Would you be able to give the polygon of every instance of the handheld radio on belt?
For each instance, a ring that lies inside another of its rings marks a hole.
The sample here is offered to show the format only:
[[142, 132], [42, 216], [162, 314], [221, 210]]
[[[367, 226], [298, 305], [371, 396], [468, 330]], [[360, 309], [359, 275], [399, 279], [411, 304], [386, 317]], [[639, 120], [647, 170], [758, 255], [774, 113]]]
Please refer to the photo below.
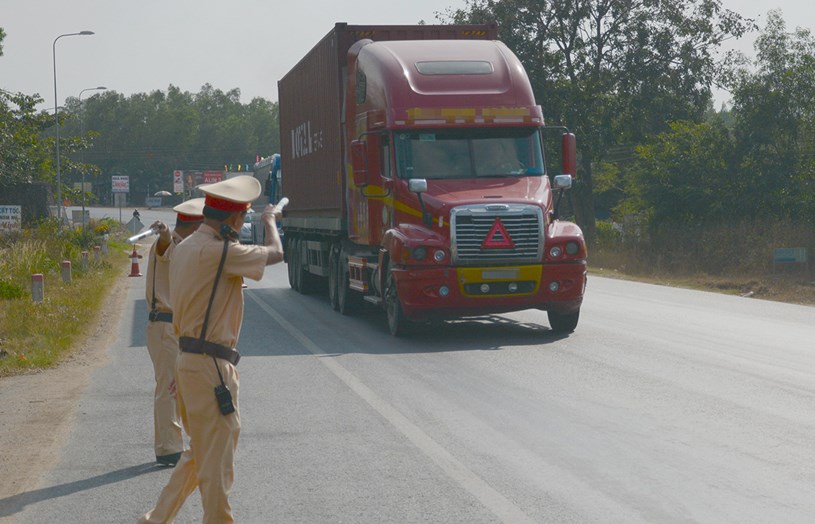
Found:
[[[223, 270], [230, 240], [235, 236], [234, 230], [226, 224], [222, 224], [220, 232], [224, 240], [223, 251], [215, 277], [213, 288], [209, 301], [201, 333], [199, 340], [202, 347], [206, 344], [205, 338], [210, 314], [219, 280]], [[215, 397], [220, 411], [223, 415], [229, 415], [235, 411], [232, 395], [224, 381], [215, 356], [211, 355], [219, 376], [220, 384], [214, 388]]]

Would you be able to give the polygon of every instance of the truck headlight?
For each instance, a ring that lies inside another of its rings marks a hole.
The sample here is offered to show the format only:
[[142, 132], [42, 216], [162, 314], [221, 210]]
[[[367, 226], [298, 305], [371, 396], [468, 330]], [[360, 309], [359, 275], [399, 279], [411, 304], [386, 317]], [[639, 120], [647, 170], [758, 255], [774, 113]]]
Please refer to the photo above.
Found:
[[440, 262], [444, 260], [446, 256], [445, 251], [440, 249], [435, 251], [433, 257], [436, 262]]
[[562, 250], [560, 246], [554, 246], [549, 250], [549, 254], [551, 258], [558, 258], [562, 255]]
[[566, 245], [566, 252], [567, 254], [572, 256], [576, 255], [579, 251], [579, 245], [578, 243], [573, 241], [569, 241]]
[[425, 259], [427, 255], [427, 250], [425, 247], [421, 246], [413, 249], [411, 253], [412, 258], [420, 261]]

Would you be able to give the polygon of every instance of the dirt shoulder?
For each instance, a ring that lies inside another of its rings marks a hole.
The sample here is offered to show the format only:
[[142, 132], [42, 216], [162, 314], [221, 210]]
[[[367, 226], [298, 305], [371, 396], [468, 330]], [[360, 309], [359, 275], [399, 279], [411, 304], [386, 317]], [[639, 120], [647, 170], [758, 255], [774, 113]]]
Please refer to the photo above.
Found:
[[129, 284], [126, 277], [120, 277], [106, 298], [97, 318], [93, 319], [86, 338], [79, 348], [54, 368], [27, 374], [5, 377], [0, 380], [0, 469], [0, 503], [4, 499], [36, 488], [42, 479], [43, 473], [53, 466], [74, 419], [81, 395], [88, 384], [93, 371], [108, 361], [107, 351], [124, 310]]

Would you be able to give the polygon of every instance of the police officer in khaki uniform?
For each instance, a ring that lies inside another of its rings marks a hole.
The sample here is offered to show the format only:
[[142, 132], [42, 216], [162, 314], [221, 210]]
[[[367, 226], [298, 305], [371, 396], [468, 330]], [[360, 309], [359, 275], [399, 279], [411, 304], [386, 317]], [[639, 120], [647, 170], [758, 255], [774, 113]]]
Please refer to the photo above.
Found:
[[201, 494], [205, 523], [233, 523], [232, 511], [228, 499], [233, 481], [233, 458], [240, 430], [240, 418], [238, 406], [239, 378], [236, 366], [240, 356], [236, 350], [243, 314], [242, 276], [259, 281], [266, 266], [283, 260], [283, 250], [275, 223], [280, 213], [274, 206], [267, 206], [262, 215], [267, 245], [242, 245], [228, 238], [235, 238], [250, 205], [261, 193], [260, 183], [251, 176], [240, 176], [200, 188], [205, 194], [204, 225], [175, 248], [170, 265], [170, 288], [174, 327], [181, 350], [177, 372], [177, 397], [184, 427], [190, 438], [190, 448], [184, 451], [155, 507], [139, 521], [146, 523], [171, 523], [186, 499], [197, 487]]
[[184, 448], [181, 427], [181, 419], [174, 393], [176, 364], [179, 352], [177, 338], [173, 331], [169, 292], [169, 259], [175, 245], [194, 232], [203, 221], [204, 198], [185, 201], [172, 209], [177, 213], [175, 228], [173, 232], [161, 221], [154, 222], [150, 228], [160, 231], [158, 238], [153, 244], [149, 253], [146, 284], [146, 299], [148, 307], [147, 348], [154, 367], [155, 384], [154, 401], [154, 444], [156, 460], [160, 465], [175, 466]]

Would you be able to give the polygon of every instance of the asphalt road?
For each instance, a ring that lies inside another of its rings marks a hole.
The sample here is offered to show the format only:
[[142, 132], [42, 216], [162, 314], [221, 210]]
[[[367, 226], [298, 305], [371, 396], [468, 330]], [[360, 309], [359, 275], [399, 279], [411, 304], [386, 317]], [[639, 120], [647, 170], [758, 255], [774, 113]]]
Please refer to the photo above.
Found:
[[[300, 295], [289, 289], [283, 264], [269, 268], [261, 282], [247, 281], [245, 321], [239, 347], [242, 353], [240, 401], [242, 425], [232, 503], [239, 523], [581, 522], [812, 522], [815, 517], [815, 447], [812, 443], [815, 432], [815, 308], [591, 277], [579, 327], [571, 336], [557, 337], [548, 330], [545, 313], [533, 311], [427, 326], [410, 339], [392, 339], [381, 312], [345, 318], [332, 310], [325, 297]], [[0, 516], [21, 523], [71, 522], [132, 523], [155, 502], [171, 471], [152, 464], [152, 370], [145, 346], [144, 279], [129, 279], [128, 302], [108, 364], [95, 372], [61, 456], [39, 488], [2, 502]], [[198, 493], [189, 499], [176, 522], [200, 522], [202, 513]]]

